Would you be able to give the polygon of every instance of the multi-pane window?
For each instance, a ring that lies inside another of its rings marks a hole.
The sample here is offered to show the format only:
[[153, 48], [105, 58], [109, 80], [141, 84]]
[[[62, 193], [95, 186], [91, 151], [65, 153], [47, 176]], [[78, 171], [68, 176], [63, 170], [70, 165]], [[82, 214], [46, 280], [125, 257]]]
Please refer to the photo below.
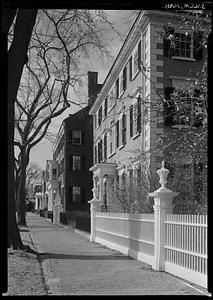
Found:
[[109, 110], [113, 107], [115, 103], [114, 94], [113, 95], [114, 91], [113, 89], [112, 89], [109, 94], [109, 99], [108, 97], [109, 101], [108, 105], [109, 103]]
[[106, 118], [107, 117], [108, 105], [108, 97], [106, 97], [104, 103], [104, 117]]
[[119, 119], [116, 123], [116, 147], [119, 147]]
[[97, 160], [97, 145], [95, 145], [94, 152], [94, 163], [95, 163], [99, 162]]
[[72, 144], [79, 144], [80, 145], [82, 141], [81, 140], [81, 131], [79, 130], [73, 130], [72, 133]]
[[116, 98], [119, 98], [119, 77], [116, 81], [115, 85], [116, 91]]
[[130, 106], [129, 115], [130, 113], [129, 117], [130, 121], [129, 120], [130, 130], [130, 137], [134, 136], [133, 135], [133, 105]]
[[104, 160], [108, 159], [107, 158], [107, 134], [105, 134], [104, 137]]
[[120, 78], [120, 89], [119, 91], [120, 95], [126, 90], [127, 86], [127, 68], [126, 65], [122, 72]]
[[110, 145], [109, 148], [110, 148], [109, 151], [111, 155], [113, 153], [115, 149], [114, 150], [115, 146], [115, 140], [114, 131], [115, 133], [114, 126], [112, 129], [111, 127], [110, 134], [109, 141], [110, 139], [109, 144]]
[[126, 143], [126, 116], [124, 113], [122, 116], [122, 144], [125, 145]]
[[176, 56], [189, 58], [193, 58], [193, 42], [191, 34], [187, 33], [189, 34], [183, 33], [179, 33], [175, 32], [174, 39], [175, 37], [175, 41], [174, 56]]
[[81, 169], [81, 156], [73, 155], [72, 160], [72, 170], [75, 171], [80, 171]]
[[141, 63], [141, 41], [140, 41], [137, 46], [136, 50], [133, 52], [132, 59], [132, 77], [133, 77], [137, 74], [140, 69]]
[[100, 126], [102, 121], [102, 106], [101, 106], [98, 111], [98, 126]]
[[99, 164], [103, 159], [102, 150], [102, 140], [100, 140], [100, 142], [98, 144], [98, 160]]
[[55, 180], [57, 175], [57, 170], [58, 169], [54, 168], [52, 170], [52, 179]]
[[141, 130], [141, 99], [139, 95], [137, 102], [137, 132], [140, 132]]
[[72, 189], [72, 200], [74, 203], [79, 202], [81, 202], [81, 190], [80, 186], [73, 186]]
[[188, 125], [198, 127], [202, 126], [204, 118], [204, 112], [203, 101], [199, 97], [199, 90], [194, 90], [194, 93], [188, 91], [183, 89], [179, 90], [179, 91], [169, 87], [170, 88], [165, 88], [164, 92], [166, 101], [164, 105], [164, 125], [168, 126], [177, 125]]

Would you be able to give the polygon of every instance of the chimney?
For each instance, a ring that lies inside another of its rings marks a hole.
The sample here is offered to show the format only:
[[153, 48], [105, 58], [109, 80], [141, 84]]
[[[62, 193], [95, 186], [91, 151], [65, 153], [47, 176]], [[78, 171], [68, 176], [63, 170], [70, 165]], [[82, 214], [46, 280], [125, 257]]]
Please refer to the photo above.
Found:
[[94, 72], [90, 71], [88, 73], [88, 105], [91, 106], [92, 106], [97, 96], [99, 84], [98, 86], [98, 72]]

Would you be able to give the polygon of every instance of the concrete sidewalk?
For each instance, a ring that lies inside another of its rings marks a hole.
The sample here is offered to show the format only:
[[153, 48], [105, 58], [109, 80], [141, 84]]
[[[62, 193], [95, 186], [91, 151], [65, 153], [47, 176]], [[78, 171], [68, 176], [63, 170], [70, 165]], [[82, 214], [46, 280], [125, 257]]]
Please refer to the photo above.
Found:
[[95, 243], [90, 242], [86, 237], [76, 233], [73, 229], [60, 227], [53, 224], [35, 214], [27, 213], [27, 223], [36, 248], [41, 253], [40, 257], [46, 281], [49, 288], [49, 295], [209, 295], [204, 289], [190, 284], [180, 279], [165, 272], [159, 272], [152, 270], [149, 265], [126, 256], [120, 253]]

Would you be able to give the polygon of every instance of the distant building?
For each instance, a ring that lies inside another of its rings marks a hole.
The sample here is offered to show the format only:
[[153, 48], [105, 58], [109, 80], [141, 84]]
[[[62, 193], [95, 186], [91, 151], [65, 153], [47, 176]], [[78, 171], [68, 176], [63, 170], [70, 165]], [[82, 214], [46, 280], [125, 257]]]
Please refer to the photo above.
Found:
[[38, 213], [41, 208], [42, 202], [42, 184], [37, 184], [34, 186], [35, 202], [35, 212], [37, 212]]
[[97, 83], [98, 77], [98, 72], [88, 72], [88, 105], [74, 114], [70, 114], [68, 118], [64, 119], [60, 128], [53, 147], [53, 161], [56, 161], [58, 166], [58, 177], [62, 208], [64, 212], [89, 211], [89, 206], [88, 201], [92, 199], [92, 188], [93, 184], [92, 179], [92, 172], [89, 170], [93, 163], [93, 132], [92, 117], [88, 114], [92, 104], [96, 98], [97, 94], [101, 87], [101, 85]]

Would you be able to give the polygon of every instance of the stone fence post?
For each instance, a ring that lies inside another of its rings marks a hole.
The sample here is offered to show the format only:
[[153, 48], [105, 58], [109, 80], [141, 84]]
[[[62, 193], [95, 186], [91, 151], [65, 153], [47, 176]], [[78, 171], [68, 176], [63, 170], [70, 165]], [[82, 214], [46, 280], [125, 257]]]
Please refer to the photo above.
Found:
[[95, 217], [95, 213], [98, 211], [100, 211], [101, 203], [101, 201], [100, 200], [96, 198], [97, 194], [97, 189], [95, 188], [93, 188], [93, 199], [90, 201], [87, 202], [90, 203], [91, 220], [91, 228], [90, 241], [93, 242], [95, 241], [95, 234], [96, 226]]
[[152, 266], [153, 269], [159, 271], [165, 271], [165, 248], [164, 248], [166, 241], [166, 226], [165, 222], [166, 218], [166, 215], [172, 213], [172, 202], [173, 198], [179, 194], [178, 192], [174, 192], [165, 187], [165, 185], [167, 182], [167, 178], [169, 171], [164, 166], [165, 164], [163, 160], [162, 164], [162, 168], [157, 171], [158, 175], [159, 173], [161, 187], [157, 190], [155, 192], [149, 193], [149, 197], [154, 197], [154, 206], [153, 204], [154, 212], [154, 222], [155, 220], [154, 227], [154, 262]]

